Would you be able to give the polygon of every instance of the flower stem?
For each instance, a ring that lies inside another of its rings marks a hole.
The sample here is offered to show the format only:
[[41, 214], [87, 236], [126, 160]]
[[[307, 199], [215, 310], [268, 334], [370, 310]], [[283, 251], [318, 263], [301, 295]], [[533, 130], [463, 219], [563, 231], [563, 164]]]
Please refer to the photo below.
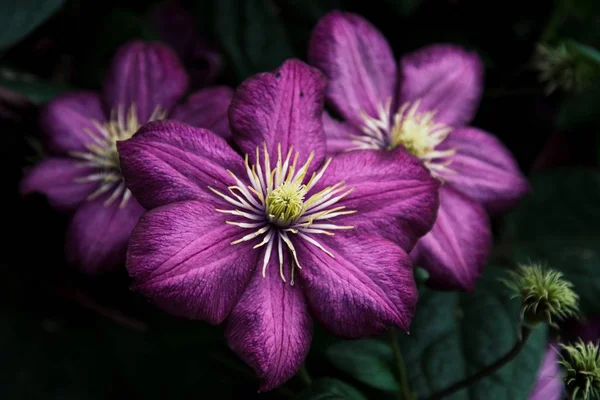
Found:
[[312, 379], [305, 365], [306, 364], [302, 364], [298, 372], [298, 376], [308, 388], [312, 383]]
[[452, 385], [442, 391], [432, 394], [424, 400], [438, 400], [469, 386], [474, 383], [491, 374], [505, 365], [516, 357], [524, 347], [532, 330], [524, 326], [522, 326], [519, 338], [511, 350], [495, 362], [479, 371], [473, 375]]
[[397, 376], [399, 380], [400, 389], [397, 395], [398, 400], [413, 400], [413, 396], [410, 390], [408, 382], [406, 368], [397, 339], [393, 329], [389, 329], [388, 334], [391, 347], [395, 357], [397, 372]]

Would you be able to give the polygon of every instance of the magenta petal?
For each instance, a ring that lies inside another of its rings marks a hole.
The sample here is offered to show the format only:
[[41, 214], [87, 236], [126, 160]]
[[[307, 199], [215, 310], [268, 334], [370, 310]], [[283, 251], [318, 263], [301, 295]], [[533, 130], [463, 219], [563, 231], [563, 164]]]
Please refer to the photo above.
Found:
[[232, 101], [229, 113], [230, 124], [236, 140], [245, 154], [249, 154], [251, 161], [255, 158], [256, 147], [262, 148], [265, 142], [272, 160], [277, 154], [279, 144], [284, 156], [291, 147], [300, 152], [298, 161], [301, 166], [312, 152], [316, 152], [312, 166], [318, 166], [325, 157], [326, 146], [322, 120], [325, 79], [319, 71], [297, 60], [286, 60], [276, 71], [258, 74], [248, 79], [239, 86]]
[[353, 143], [351, 135], [355, 135], [359, 136], [363, 133], [348, 122], [342, 122], [334, 119], [326, 113], [323, 114], [323, 122], [327, 143], [327, 150], [329, 154], [335, 154], [351, 150], [357, 146]]
[[234, 182], [226, 170], [231, 170], [240, 178], [246, 175], [242, 158], [230, 148], [224, 139], [207, 130], [172, 121], [157, 121], [143, 126], [133, 138], [118, 143], [122, 171], [128, 186], [141, 204], [147, 209], [182, 200], [202, 199], [209, 202], [220, 201], [219, 197], [210, 191], [209, 186], [226, 192], [227, 182]]
[[178, 120], [196, 127], [208, 129], [222, 137], [227, 138], [231, 137], [231, 132], [229, 128], [228, 114], [228, 110], [233, 94], [233, 90], [227, 87], [215, 87], [201, 90], [191, 95], [186, 102], [175, 107], [170, 116], [170, 119]]
[[471, 121], [478, 107], [482, 95], [483, 85], [483, 74], [484, 68], [480, 59], [476, 53], [469, 52], [457, 46], [449, 45], [432, 45], [404, 56], [401, 60], [399, 85], [400, 89], [399, 98], [401, 102], [421, 100], [420, 109], [425, 110], [436, 111], [436, 121], [445, 123], [454, 126], [461, 126]]
[[349, 210], [356, 210], [356, 213], [335, 219], [335, 223], [341, 225], [354, 225], [358, 231], [382, 236], [399, 244], [408, 253], [419, 238], [430, 230], [435, 220], [438, 203], [438, 193], [439, 181], [431, 177], [429, 172], [418, 159], [410, 155], [402, 149], [391, 151], [383, 151], [361, 150], [340, 154], [334, 157], [321, 182], [315, 190], [344, 181], [349, 188], [354, 188], [354, 191], [342, 200], [339, 205], [344, 206]]
[[328, 329], [334, 334], [346, 338], [358, 338], [377, 334], [392, 326], [408, 331], [418, 297], [410, 258], [402, 249], [390, 242], [375, 236], [358, 234], [352, 232], [337, 234], [333, 237], [315, 237], [334, 257], [327, 254], [316, 246], [301, 238], [295, 238], [294, 242], [302, 268], [299, 272], [301, 283], [313, 315]]
[[150, 211], [143, 215], [132, 234], [127, 256], [127, 268], [134, 281], [134, 289], [142, 293], [155, 304], [173, 315], [208, 321], [213, 324], [221, 323], [225, 319], [240, 297], [255, 267], [260, 251], [252, 248], [254, 243], [244, 242], [234, 245], [230, 244], [245, 234], [242, 228], [226, 224], [224, 215], [215, 211], [213, 206], [195, 201], [188, 201], [170, 204]]
[[270, 390], [282, 384], [296, 374], [308, 354], [312, 335], [312, 320], [309, 314], [304, 296], [300, 288], [283, 282], [279, 276], [279, 265], [273, 256], [266, 270], [266, 278], [259, 272], [263, 262], [257, 269], [238, 303], [233, 310], [228, 319], [225, 333], [230, 347], [252, 368], [261, 380], [261, 391]]
[[529, 400], [559, 400], [563, 399], [563, 384], [560, 367], [558, 361], [558, 354], [556, 350], [549, 346], [542, 364], [539, 369], [536, 383], [529, 397]]
[[40, 116], [40, 124], [43, 129], [45, 138], [45, 145], [50, 152], [65, 155], [70, 152], [87, 150], [85, 146], [93, 141], [90, 132], [100, 135], [94, 125], [93, 121], [100, 123], [105, 122], [105, 116], [99, 96], [92, 92], [74, 92], [61, 95], [49, 102], [42, 110]]
[[188, 77], [176, 54], [168, 47], [157, 42], [149, 43], [133, 41], [124, 45], [117, 51], [105, 81], [103, 95], [108, 107], [114, 110], [120, 106], [128, 109], [131, 105], [135, 105], [140, 122], [146, 122], [158, 106], [163, 110], [170, 110], [185, 92], [188, 84]]
[[429, 233], [419, 240], [411, 255], [416, 264], [426, 269], [429, 273], [428, 285], [440, 289], [452, 289], [473, 290], [477, 279], [482, 272], [489, 255], [492, 239], [490, 223], [486, 211], [476, 202], [444, 184], [440, 189], [440, 205], [436, 222], [433, 228]]
[[78, 165], [78, 161], [67, 158], [49, 158], [39, 163], [26, 172], [20, 184], [20, 192], [24, 195], [35, 193], [40, 193], [46, 196], [51, 206], [62, 211], [68, 211], [73, 209], [79, 205], [88, 196], [93, 193], [98, 184], [97, 182], [88, 183], [78, 182], [76, 180], [95, 173], [94, 169]]
[[475, 128], [460, 128], [451, 132], [447, 139], [438, 146], [438, 150], [455, 149], [456, 153], [452, 158], [452, 163], [447, 167], [457, 173], [445, 173], [441, 175], [448, 184], [484, 205], [490, 212], [500, 212], [514, 205], [529, 189], [529, 185], [510, 152], [496, 137]]
[[67, 232], [66, 245], [66, 256], [69, 263], [84, 272], [94, 274], [109, 271], [124, 265], [127, 246], [131, 232], [144, 210], [134, 198], [130, 198], [124, 207], [120, 207], [120, 198], [109, 205], [105, 205], [108, 195], [93, 200], [84, 202], [77, 210], [71, 221]]
[[313, 32], [309, 47], [309, 62], [323, 71], [329, 80], [327, 88], [327, 98], [345, 118], [358, 126], [364, 124], [359, 112], [363, 111], [372, 116], [377, 116], [378, 105], [393, 99], [396, 82], [396, 64], [391, 50], [385, 38], [370, 22], [355, 14], [334, 11], [328, 14], [319, 21]]

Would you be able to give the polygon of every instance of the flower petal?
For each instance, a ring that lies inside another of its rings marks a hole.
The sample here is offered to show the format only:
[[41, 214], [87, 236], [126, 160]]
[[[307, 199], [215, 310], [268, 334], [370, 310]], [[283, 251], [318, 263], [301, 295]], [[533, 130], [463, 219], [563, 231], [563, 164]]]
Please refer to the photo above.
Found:
[[477, 54], [473, 52], [469, 52], [458, 46], [437, 44], [429, 46], [404, 56], [401, 60], [399, 84], [400, 88], [399, 97], [401, 103], [406, 102], [420, 100], [420, 110], [436, 111], [436, 121], [445, 123], [454, 126], [461, 126], [471, 121], [478, 107], [483, 92], [483, 65]]
[[563, 382], [561, 378], [561, 373], [558, 361], [558, 352], [550, 346], [546, 349], [546, 354], [538, 373], [537, 380], [528, 400], [559, 400], [563, 399]]
[[105, 205], [108, 195], [93, 200], [84, 202], [76, 211], [69, 225], [66, 240], [66, 253], [67, 261], [82, 271], [89, 274], [96, 274], [112, 270], [124, 265], [127, 246], [131, 232], [144, 210], [134, 198], [130, 198], [124, 207], [120, 207], [120, 199], [116, 200], [109, 205]]
[[105, 122], [105, 116], [99, 96], [92, 92], [74, 92], [61, 95], [49, 102], [42, 110], [40, 116], [40, 123], [44, 133], [44, 142], [49, 151], [56, 154], [66, 155], [70, 152], [87, 150], [85, 146], [93, 141], [91, 134], [95, 134], [101, 137], [92, 121], [101, 123]]
[[313, 32], [309, 47], [309, 62], [323, 71], [329, 80], [327, 91], [327, 99], [347, 120], [360, 127], [364, 122], [359, 112], [363, 111], [374, 117], [378, 115], [378, 106], [393, 98], [396, 82], [396, 64], [391, 50], [385, 38], [370, 22], [355, 14], [334, 11], [328, 14], [319, 21]]
[[327, 150], [329, 154], [336, 154], [354, 149], [356, 146], [352, 141], [352, 135], [361, 136], [362, 132], [348, 122], [342, 122], [334, 119], [326, 113], [323, 114], [323, 122], [327, 143]]
[[22, 195], [27, 195], [33, 193], [42, 193], [47, 197], [51, 206], [62, 211], [68, 211], [73, 209], [86, 199], [86, 197], [93, 193], [98, 184], [97, 182], [77, 182], [76, 180], [94, 173], [94, 169], [78, 165], [78, 161], [67, 158], [48, 158], [39, 163], [26, 172], [20, 184], [20, 191]]
[[139, 41], [133, 41], [124, 45], [117, 51], [105, 81], [103, 94], [107, 106], [114, 110], [122, 106], [125, 110], [135, 103], [139, 121], [143, 123], [147, 121], [158, 106], [163, 110], [170, 110], [185, 92], [188, 84], [188, 77], [176, 54], [168, 47], [157, 42], [147, 43]]
[[255, 272], [240, 300], [233, 310], [228, 319], [225, 333], [230, 347], [252, 368], [261, 380], [261, 391], [268, 391], [282, 384], [296, 374], [308, 354], [312, 335], [312, 320], [309, 314], [304, 296], [300, 288], [283, 282], [279, 276], [279, 266], [274, 256], [267, 267], [265, 277], [259, 272], [260, 266]]
[[484, 205], [490, 212], [500, 212], [514, 205], [529, 189], [529, 185], [525, 177], [521, 172], [516, 161], [508, 150], [496, 137], [475, 128], [461, 128], [452, 131], [446, 140], [439, 145], [439, 150], [455, 149], [456, 153], [452, 158], [452, 162], [448, 167], [457, 173], [441, 173], [442, 177], [453, 187]]
[[421, 266], [429, 272], [430, 276], [427, 282], [429, 286], [439, 289], [452, 289], [473, 290], [477, 279], [482, 272], [489, 255], [492, 239], [490, 223], [487, 214], [481, 205], [446, 185], [440, 187], [440, 205], [436, 222], [431, 231], [419, 240], [411, 255], [416, 264]]
[[201, 90], [191, 95], [186, 102], [175, 107], [170, 116], [171, 119], [178, 120], [193, 126], [208, 129], [225, 138], [229, 138], [231, 134], [229, 127], [228, 115], [228, 110], [233, 94], [233, 90], [227, 87], [215, 87]]
[[209, 190], [209, 186], [226, 192], [227, 182], [233, 182], [226, 170], [231, 170], [240, 178], [246, 176], [242, 158], [230, 148], [224, 139], [207, 130], [172, 121], [157, 121], [143, 126], [133, 138], [118, 143], [122, 171], [128, 186], [141, 204], [147, 209], [178, 201], [197, 199], [212, 202], [221, 199]]
[[328, 329], [334, 334], [346, 338], [357, 338], [374, 335], [382, 332], [391, 325], [407, 331], [413, 315], [418, 296], [410, 257], [400, 248], [391, 242], [374, 236], [348, 232], [329, 237], [312, 237], [331, 253], [334, 258], [301, 237], [293, 238], [302, 268], [299, 272], [301, 283], [313, 315]]
[[208, 321], [213, 324], [221, 323], [225, 319], [240, 297], [255, 267], [260, 251], [252, 248], [255, 243], [245, 242], [233, 246], [231, 242], [238, 239], [245, 234], [242, 229], [225, 223], [225, 217], [214, 210], [211, 205], [195, 201], [187, 201], [167, 205], [150, 211], [143, 215], [132, 234], [127, 256], [127, 269], [134, 281], [134, 290], [139, 291], [155, 304], [173, 315]]
[[254, 160], [256, 147], [262, 148], [265, 142], [271, 158], [276, 157], [279, 144], [284, 156], [291, 147], [300, 152], [298, 161], [301, 166], [312, 152], [316, 152], [312, 166], [317, 166], [322, 162], [326, 149], [326, 145], [322, 119], [323, 109], [325, 79], [319, 71], [297, 60], [286, 60], [276, 71], [258, 74], [248, 79], [239, 86], [232, 101], [229, 113], [230, 124], [236, 140], [244, 153], [248, 154]]
[[334, 156], [315, 192], [345, 180], [346, 186], [355, 190], [340, 201], [338, 206], [344, 206], [349, 210], [357, 210], [354, 214], [334, 218], [337, 225], [353, 225], [361, 232], [377, 234], [397, 243], [406, 251], [410, 251], [418, 239], [430, 230], [435, 220], [438, 203], [438, 193], [439, 181], [433, 178], [419, 160], [401, 149], [390, 151], [357, 150]]

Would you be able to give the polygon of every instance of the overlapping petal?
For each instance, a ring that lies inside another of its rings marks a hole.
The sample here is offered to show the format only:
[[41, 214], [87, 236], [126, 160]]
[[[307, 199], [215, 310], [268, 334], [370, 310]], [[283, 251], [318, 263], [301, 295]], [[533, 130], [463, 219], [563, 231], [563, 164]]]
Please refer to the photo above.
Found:
[[490, 223], [486, 212], [483, 207], [473, 200], [451, 188], [446, 184], [439, 189], [440, 203], [436, 222], [430, 232], [420, 239], [411, 255], [416, 264], [426, 269], [429, 273], [428, 285], [440, 289], [452, 289], [473, 290], [477, 279], [482, 271], [489, 255], [492, 239]]
[[323, 118], [323, 122], [327, 143], [327, 150], [329, 154], [335, 154], [351, 150], [357, 146], [354, 144], [352, 136], [358, 136], [363, 135], [361, 131], [349, 122], [344, 122], [336, 120], [324, 112]]
[[356, 14], [335, 11], [328, 14], [319, 21], [313, 32], [309, 47], [309, 61], [323, 71], [329, 80], [327, 88], [327, 98], [346, 119], [358, 126], [364, 124], [360, 113], [364, 112], [373, 117], [377, 116], [378, 105], [383, 105], [387, 101], [393, 99], [396, 82], [396, 64], [391, 50], [385, 38], [372, 24]]
[[325, 79], [319, 71], [297, 60], [286, 60], [276, 71], [258, 74], [248, 79], [239, 86], [233, 98], [229, 112], [230, 126], [243, 153], [249, 154], [251, 161], [255, 161], [255, 151], [257, 147], [262, 148], [265, 143], [272, 158], [276, 158], [280, 145], [284, 156], [291, 147], [300, 153], [297, 165], [302, 165], [309, 156], [311, 152], [315, 153], [313, 168], [317, 167], [325, 157], [326, 145], [322, 119], [324, 98], [323, 91]]
[[563, 399], [563, 383], [558, 362], [558, 355], [557, 350], [549, 346], [546, 352], [543, 362], [539, 369], [536, 383], [529, 397], [529, 400], [559, 400]]
[[481, 203], [491, 212], [500, 212], [514, 205], [529, 189], [529, 185], [525, 177], [521, 172], [516, 161], [508, 149], [495, 137], [490, 134], [475, 128], [460, 128], [452, 131], [446, 140], [438, 146], [439, 150], [455, 149], [456, 153], [452, 158], [452, 163], [447, 167], [454, 172], [441, 173], [441, 175], [451, 186]]
[[239, 177], [245, 176], [242, 158], [230, 148], [224, 139], [209, 131], [173, 121], [158, 121], [144, 125], [133, 138], [118, 143], [122, 171], [128, 186], [141, 204], [147, 209], [177, 201], [199, 199], [210, 202], [217, 202], [220, 198], [210, 191], [209, 186], [225, 192], [227, 184], [233, 181], [227, 170], [231, 170]]
[[393, 243], [375, 236], [350, 232], [337, 234], [332, 237], [318, 237], [319, 241], [333, 256], [327, 254], [312, 244], [299, 238], [294, 241], [302, 267], [298, 274], [312, 312], [320, 323], [336, 335], [347, 338], [357, 338], [382, 333], [387, 327], [394, 326], [407, 331], [412, 318], [417, 300], [417, 294], [410, 257]]
[[225, 216], [215, 211], [210, 204], [194, 201], [186, 201], [171, 204], [154, 209], [143, 215], [132, 234], [127, 255], [127, 269], [134, 281], [134, 288], [160, 307], [173, 315], [208, 321], [213, 324], [221, 323], [227, 316], [238, 301], [255, 268], [260, 251], [251, 248], [255, 243], [245, 242], [234, 245], [230, 244], [244, 235], [243, 229], [225, 223]]
[[483, 89], [483, 65], [476, 53], [469, 52], [458, 46], [437, 44], [426, 47], [404, 56], [400, 61], [399, 82], [399, 103], [420, 101], [420, 109], [424, 111], [436, 111], [436, 121], [441, 122], [454, 126], [461, 126], [471, 121], [479, 105]]
[[213, 87], [215, 88], [203, 89], [193, 94], [183, 103], [174, 108], [169, 117], [175, 120], [181, 121], [196, 127], [208, 129], [222, 137], [229, 138], [231, 135], [227, 113], [233, 94], [233, 89], [226, 87]]

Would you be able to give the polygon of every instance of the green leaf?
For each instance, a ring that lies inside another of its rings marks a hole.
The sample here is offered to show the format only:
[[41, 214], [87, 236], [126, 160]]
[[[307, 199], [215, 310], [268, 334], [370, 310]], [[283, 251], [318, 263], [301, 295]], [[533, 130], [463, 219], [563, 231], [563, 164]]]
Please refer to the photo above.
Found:
[[0, 0], [0, 24], [1, 28], [0, 37], [0, 50], [4, 50], [18, 41], [34, 30], [38, 26], [54, 13], [62, 4], [64, 0]]
[[233, 67], [235, 74], [240, 81], [255, 73], [274, 69], [286, 59], [294, 56], [294, 52], [284, 25], [277, 17], [275, 7], [269, 0], [224, 0], [215, 2], [215, 27], [217, 36], [221, 38], [224, 49]]
[[357, 390], [351, 386], [339, 380], [331, 378], [323, 378], [315, 382], [299, 396], [299, 400], [367, 400], [367, 398]]
[[569, 40], [567, 43], [570, 48], [574, 53], [590, 62], [600, 65], [600, 52], [593, 47], [578, 42], [574, 40]]
[[15, 74], [9, 79], [7, 79], [5, 73], [4, 76], [0, 80], [0, 86], [19, 93], [26, 97], [30, 101], [35, 104], [42, 104], [52, 99], [62, 93], [72, 90], [68, 85], [37, 80], [37, 77], [31, 77], [28, 75]]
[[532, 192], [507, 219], [506, 241], [514, 247], [512, 255], [516, 262], [538, 261], [545, 262], [548, 266], [564, 272], [566, 278], [572, 282], [581, 298], [581, 305], [584, 312], [595, 313], [600, 312], [600, 228], [600, 175], [599, 171], [572, 168], [542, 172], [531, 177]]
[[327, 351], [327, 356], [332, 363], [338, 368], [361, 382], [378, 389], [391, 392], [398, 391], [399, 386], [394, 374], [394, 356], [387, 342], [373, 339], [368, 340], [341, 341], [329, 347]]

